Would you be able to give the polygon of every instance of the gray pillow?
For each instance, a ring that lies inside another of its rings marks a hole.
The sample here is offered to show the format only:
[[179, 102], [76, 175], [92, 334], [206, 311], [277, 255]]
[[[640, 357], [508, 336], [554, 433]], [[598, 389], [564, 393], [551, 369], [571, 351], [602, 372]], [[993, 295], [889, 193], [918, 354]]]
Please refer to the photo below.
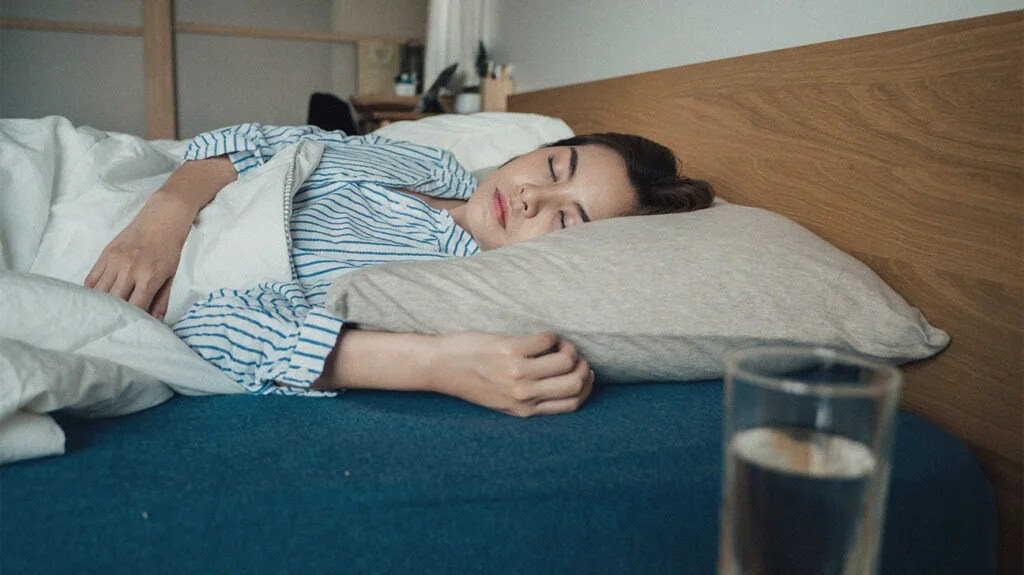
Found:
[[697, 380], [722, 376], [725, 351], [760, 344], [813, 344], [841, 349], [892, 362], [904, 362], [933, 355], [948, 345], [949, 335], [933, 326], [867, 267], [790, 220], [765, 210], [726, 204], [693, 213], [611, 219], [580, 226], [466, 258], [433, 262], [399, 263], [358, 270], [338, 278], [327, 293], [328, 308], [362, 328], [427, 333], [472, 330], [515, 335], [551, 330], [572, 341], [604, 381]]

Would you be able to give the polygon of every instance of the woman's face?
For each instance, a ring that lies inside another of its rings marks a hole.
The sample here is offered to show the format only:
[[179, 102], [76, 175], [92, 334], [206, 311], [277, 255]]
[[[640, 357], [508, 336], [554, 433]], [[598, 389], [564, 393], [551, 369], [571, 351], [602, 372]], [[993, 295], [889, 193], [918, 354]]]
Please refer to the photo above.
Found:
[[542, 148], [512, 160], [485, 178], [455, 220], [470, 233], [481, 248], [486, 250], [537, 237], [550, 232], [592, 221], [626, 215], [633, 209], [636, 197], [629, 181], [625, 163], [617, 153], [600, 145]]

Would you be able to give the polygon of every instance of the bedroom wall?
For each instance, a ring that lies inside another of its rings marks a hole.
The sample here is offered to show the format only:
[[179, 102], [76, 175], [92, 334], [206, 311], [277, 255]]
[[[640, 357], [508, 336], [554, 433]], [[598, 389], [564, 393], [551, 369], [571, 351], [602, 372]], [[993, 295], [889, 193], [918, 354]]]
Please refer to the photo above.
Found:
[[[332, 30], [342, 33], [372, 35], [425, 36], [427, 16], [427, 0], [333, 0], [331, 14]], [[339, 73], [347, 70], [358, 71], [358, 55], [355, 45], [340, 45], [332, 47], [333, 65], [338, 72], [333, 75], [333, 93], [340, 95], [348, 95], [356, 92], [357, 81], [354, 71], [350, 76]], [[392, 56], [397, 64], [401, 56], [395, 51]]]
[[[330, 91], [347, 98], [356, 89], [356, 54], [355, 45], [178, 34], [175, 47], [179, 138], [188, 138], [202, 131], [244, 121], [256, 121], [275, 124], [304, 124], [309, 96], [313, 91]], [[144, 134], [146, 130], [141, 37], [0, 29], [0, 114], [4, 117], [37, 117], [53, 114], [65, 115], [75, 122], [107, 130]], [[248, 27], [280, 28], [360, 34], [423, 34], [427, 0], [174, 0], [175, 16], [178, 21]], [[92, 22], [141, 26], [141, 0], [96, 0], [73, 2], [62, 0], [0, 0], [0, 17]]]
[[[145, 132], [142, 37], [118, 36], [0, 29], [0, 108], [4, 117], [38, 117], [53, 114], [64, 115], [84, 123], [111, 130], [141, 133]], [[0, 0], [0, 17], [82, 21], [134, 26], [141, 26], [141, 10], [138, 0], [107, 0], [88, 2], [70, 2], [55, 0]]]
[[856, 3], [845, 0], [654, 0], [590, 0], [586, 2], [551, 2], [547, 0], [497, 1], [495, 8], [495, 58], [515, 64], [517, 91], [522, 92], [827, 41], [1024, 8], [1024, 0], [862, 0]]
[[[309, 95], [316, 91], [331, 91], [332, 49], [328, 43], [178, 34], [175, 47], [179, 130], [179, 137], [185, 138], [206, 130], [249, 121], [281, 125], [305, 123]], [[280, 28], [321, 31], [330, 31], [331, 0], [310, 0], [283, 2], [272, 0], [175, 0], [175, 18], [179, 21], [247, 27]], [[342, 77], [348, 77], [350, 86], [354, 86], [354, 65], [345, 70], [335, 70]]]

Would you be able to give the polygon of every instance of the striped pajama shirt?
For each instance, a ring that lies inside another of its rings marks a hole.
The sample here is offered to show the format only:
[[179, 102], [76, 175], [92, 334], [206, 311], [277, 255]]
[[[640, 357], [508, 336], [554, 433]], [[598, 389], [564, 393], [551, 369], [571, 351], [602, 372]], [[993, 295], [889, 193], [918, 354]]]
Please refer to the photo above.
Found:
[[447, 211], [434, 209], [399, 188], [440, 198], [469, 199], [478, 181], [445, 151], [370, 135], [352, 137], [311, 127], [278, 127], [244, 124], [198, 135], [184, 152], [186, 161], [227, 155], [240, 175], [265, 163], [282, 147], [307, 139], [326, 145], [320, 163], [295, 194], [289, 225], [294, 276], [290, 282], [269, 282], [244, 290], [221, 289], [191, 307], [184, 317], [173, 325], [174, 332], [200, 355], [220, 368], [251, 393], [299, 394], [329, 396], [335, 393], [306, 390], [318, 376], [345, 320], [324, 309], [326, 291], [335, 277], [354, 269], [395, 261], [428, 260], [471, 255], [480, 250], [468, 232], [459, 227]]

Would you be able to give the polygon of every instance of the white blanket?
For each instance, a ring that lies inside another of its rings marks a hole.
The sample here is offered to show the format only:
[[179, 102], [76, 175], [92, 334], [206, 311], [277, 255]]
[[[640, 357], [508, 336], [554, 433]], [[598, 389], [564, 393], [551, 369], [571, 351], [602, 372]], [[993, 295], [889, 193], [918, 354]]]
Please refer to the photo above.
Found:
[[[132, 220], [147, 198], [180, 162], [181, 142], [151, 142], [136, 137], [73, 127], [65, 118], [51, 117], [38, 120], [0, 120], [0, 463], [64, 452], [64, 433], [46, 413], [63, 408], [88, 417], [114, 416], [144, 409], [167, 400], [175, 391], [186, 394], [239, 393], [242, 389], [183, 344], [166, 325], [121, 300], [80, 286], [105, 245]], [[287, 217], [292, 195], [317, 165], [323, 146], [305, 141], [278, 153], [271, 161], [225, 188], [194, 222], [174, 280], [166, 323], [174, 323], [192, 304], [215, 288], [247, 288], [258, 282], [290, 280], [292, 273], [289, 256]]]

